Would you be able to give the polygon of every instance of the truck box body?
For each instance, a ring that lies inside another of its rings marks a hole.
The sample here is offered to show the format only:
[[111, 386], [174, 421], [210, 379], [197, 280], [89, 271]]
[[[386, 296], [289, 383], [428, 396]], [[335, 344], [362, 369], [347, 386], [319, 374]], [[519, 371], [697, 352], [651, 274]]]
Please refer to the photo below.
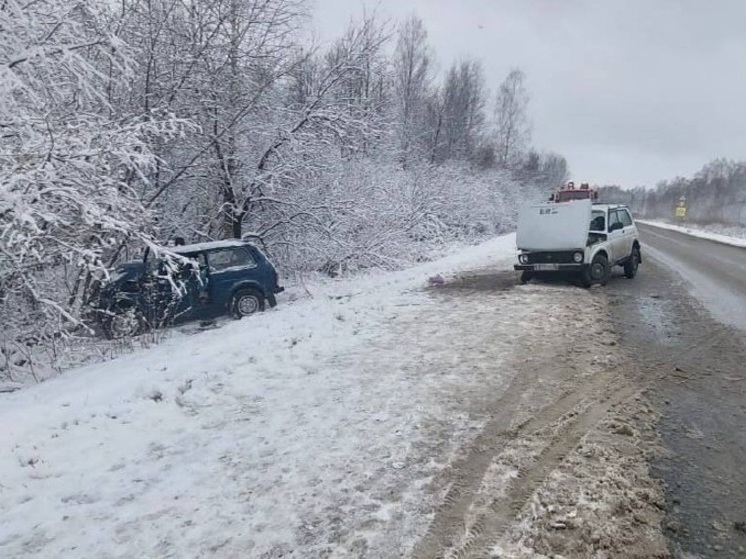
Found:
[[519, 211], [516, 244], [518, 249], [529, 251], [558, 251], [578, 249], [583, 249], [587, 243], [591, 219], [592, 203], [589, 199], [560, 203], [544, 203], [523, 206]]

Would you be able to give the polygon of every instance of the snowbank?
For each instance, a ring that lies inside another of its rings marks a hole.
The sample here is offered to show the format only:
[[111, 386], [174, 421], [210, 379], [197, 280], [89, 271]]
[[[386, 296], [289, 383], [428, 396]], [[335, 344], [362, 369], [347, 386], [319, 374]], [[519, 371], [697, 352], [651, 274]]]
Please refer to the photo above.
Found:
[[[676, 231], [697, 237], [735, 246], [746, 247], [746, 227], [740, 230], [734, 227], [694, 225], [681, 226], [661, 221], [636, 219], [637, 222], [665, 229]], [[722, 234], [726, 230], [729, 234]]]

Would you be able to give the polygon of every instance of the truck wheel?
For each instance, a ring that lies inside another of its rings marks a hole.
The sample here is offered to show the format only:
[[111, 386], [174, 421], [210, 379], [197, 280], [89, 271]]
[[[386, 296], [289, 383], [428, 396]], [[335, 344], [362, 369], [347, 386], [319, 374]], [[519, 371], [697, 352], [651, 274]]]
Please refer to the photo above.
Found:
[[233, 297], [231, 304], [231, 314], [238, 319], [242, 318], [258, 312], [264, 311], [265, 305], [264, 297], [261, 293], [254, 289], [240, 289]]
[[584, 287], [588, 288], [597, 283], [604, 286], [608, 281], [611, 272], [608, 260], [606, 256], [602, 254], [597, 254], [593, 259], [590, 265], [583, 271], [582, 283]]
[[520, 283], [522, 284], [526, 284], [533, 279], [534, 276], [532, 272], [528, 271], [523, 271], [520, 277]]
[[629, 279], [633, 279], [636, 275], [638, 268], [640, 260], [640, 252], [638, 247], [634, 247], [631, 254], [629, 258], [624, 265], [624, 273], [625, 277]]

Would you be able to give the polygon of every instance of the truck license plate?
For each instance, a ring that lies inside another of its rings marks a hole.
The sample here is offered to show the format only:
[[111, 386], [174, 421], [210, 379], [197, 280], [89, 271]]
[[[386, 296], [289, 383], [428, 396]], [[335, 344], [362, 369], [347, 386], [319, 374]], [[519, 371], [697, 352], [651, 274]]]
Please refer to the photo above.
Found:
[[554, 271], [559, 269], [557, 264], [536, 264], [535, 266], [535, 270], [540, 271]]

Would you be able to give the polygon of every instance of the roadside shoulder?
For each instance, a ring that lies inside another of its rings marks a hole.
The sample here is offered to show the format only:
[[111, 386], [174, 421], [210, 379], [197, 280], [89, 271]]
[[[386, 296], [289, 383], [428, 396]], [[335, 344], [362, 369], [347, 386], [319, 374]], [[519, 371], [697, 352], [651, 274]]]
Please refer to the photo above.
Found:
[[[636, 222], [658, 228], [674, 231], [695, 237], [713, 241], [738, 247], [746, 248], [746, 237], [742, 238], [707, 231], [693, 227], [686, 227], [659, 221], [640, 219], [636, 219]], [[746, 236], [746, 227], [743, 232]]]

